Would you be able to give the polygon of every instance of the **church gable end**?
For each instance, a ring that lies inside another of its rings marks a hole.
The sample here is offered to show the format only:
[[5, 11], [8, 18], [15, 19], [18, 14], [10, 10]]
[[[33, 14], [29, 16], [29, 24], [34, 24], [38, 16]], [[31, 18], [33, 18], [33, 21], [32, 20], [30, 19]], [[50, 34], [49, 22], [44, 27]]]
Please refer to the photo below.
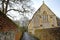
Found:
[[36, 12], [33, 16], [28, 26], [28, 31], [32, 31], [32, 32], [36, 29], [42, 29], [49, 28], [53, 28], [58, 27], [57, 22], [56, 16], [48, 7], [44, 2], [41, 6]]
[[60, 38], [59, 37], [60, 33], [59, 35], [60, 23], [60, 19], [58, 18], [57, 17], [48, 7], [44, 2], [35, 14], [34, 14], [28, 26], [28, 32], [34, 35], [40, 39], [38, 40], [59, 40]]
[[[56, 27], [57, 27], [57, 22], [55, 14], [51, 11], [45, 3], [43, 3], [36, 13], [34, 15], [29, 25], [30, 27], [32, 25], [35, 26], [40, 26], [40, 25], [45, 26], [48, 27], [46, 26], [51, 27], [52, 27], [52, 25]], [[38, 23], [39, 25], [37, 25]], [[30, 24], [31, 24], [31, 25], [30, 25]]]

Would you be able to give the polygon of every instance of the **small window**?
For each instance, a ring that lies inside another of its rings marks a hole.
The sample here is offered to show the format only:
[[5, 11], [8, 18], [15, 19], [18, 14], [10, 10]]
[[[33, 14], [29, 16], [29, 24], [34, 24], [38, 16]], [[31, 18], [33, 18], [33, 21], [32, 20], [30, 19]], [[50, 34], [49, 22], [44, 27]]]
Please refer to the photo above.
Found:
[[44, 25], [39, 25], [42, 27]]
[[52, 26], [54, 26], [53, 24]]
[[54, 18], [52, 16], [49, 18]]
[[42, 17], [40, 16], [39, 16], [40, 18]]

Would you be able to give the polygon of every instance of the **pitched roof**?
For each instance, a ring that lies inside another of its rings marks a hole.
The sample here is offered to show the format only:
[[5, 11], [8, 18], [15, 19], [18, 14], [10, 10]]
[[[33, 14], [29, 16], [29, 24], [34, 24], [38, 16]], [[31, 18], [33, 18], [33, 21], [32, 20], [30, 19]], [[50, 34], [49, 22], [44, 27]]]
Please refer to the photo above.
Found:
[[12, 30], [16, 30], [17, 29], [17, 25], [10, 19], [3, 13], [0, 11], [0, 31], [5, 31]]
[[42, 7], [45, 7], [49, 9], [49, 11], [50, 11], [55, 15], [53, 11], [43, 2], [43, 3], [40, 7], [35, 13], [37, 13], [40, 9], [41, 11]]
[[31, 22], [35, 15], [36, 15], [38, 11], [40, 11], [41, 8], [45, 6], [56, 16], [50, 9], [44, 2], [43, 0], [43, 3], [40, 7], [35, 13], [32, 18], [29, 22]]

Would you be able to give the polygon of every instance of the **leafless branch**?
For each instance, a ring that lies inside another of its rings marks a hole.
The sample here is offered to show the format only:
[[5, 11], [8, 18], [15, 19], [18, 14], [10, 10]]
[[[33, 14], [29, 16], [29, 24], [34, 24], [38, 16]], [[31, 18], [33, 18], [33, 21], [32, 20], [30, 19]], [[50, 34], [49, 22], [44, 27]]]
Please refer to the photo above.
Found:
[[17, 11], [22, 13], [26, 12], [30, 12], [27, 10], [22, 11], [20, 10], [14, 9], [11, 9], [7, 10], [7, 12], [12, 10]]
[[23, 12], [16, 9], [10, 9], [6, 12], [13, 10], [16, 11], [20, 12], [24, 13]]
[[6, 15], [7, 11], [9, 0], [7, 0], [6, 4], [5, 13]]
[[5, 0], [2, 0], [2, 12], [4, 12], [4, 4]]

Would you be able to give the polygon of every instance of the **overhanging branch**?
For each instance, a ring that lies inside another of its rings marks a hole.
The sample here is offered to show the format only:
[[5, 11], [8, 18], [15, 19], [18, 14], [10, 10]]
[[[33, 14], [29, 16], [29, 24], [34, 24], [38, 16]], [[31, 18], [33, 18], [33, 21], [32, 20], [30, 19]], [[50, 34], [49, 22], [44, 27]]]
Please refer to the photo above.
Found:
[[7, 10], [7, 12], [12, 10], [17, 11], [22, 13], [26, 12], [30, 12], [27, 10], [22, 11], [20, 10], [14, 9], [11, 9]]

